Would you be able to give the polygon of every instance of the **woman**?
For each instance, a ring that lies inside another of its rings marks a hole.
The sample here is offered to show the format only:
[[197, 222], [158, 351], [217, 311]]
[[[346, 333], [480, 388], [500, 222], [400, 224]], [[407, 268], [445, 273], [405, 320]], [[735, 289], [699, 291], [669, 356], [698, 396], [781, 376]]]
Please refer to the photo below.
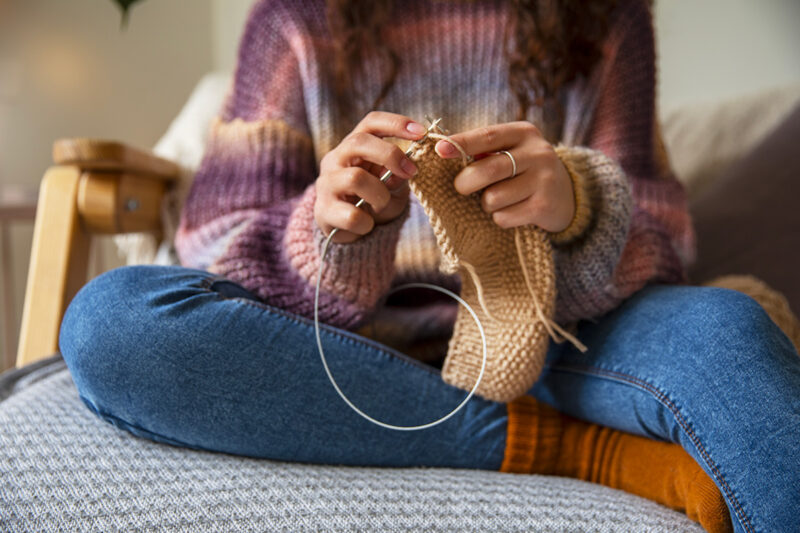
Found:
[[[794, 348], [752, 299], [731, 291], [671, 286], [682, 281], [693, 252], [693, 236], [682, 188], [671, 173], [655, 119], [655, 55], [651, 15], [646, 0], [563, 2], [262, 0], [252, 9], [242, 41], [234, 85], [208, 142], [206, 155], [187, 199], [176, 244], [185, 268], [138, 267], [115, 270], [90, 283], [69, 307], [61, 339], [63, 353], [85, 402], [102, 417], [141, 436], [178, 445], [283, 460], [363, 465], [464, 467], [573, 476], [627, 490], [683, 511], [711, 531], [775, 531], [796, 529], [798, 470], [790, 431], [800, 415], [800, 363]], [[406, 280], [427, 281], [457, 289], [459, 280], [438, 274], [435, 241], [421, 209], [404, 186], [417, 169], [388, 138], [420, 139], [425, 113], [444, 117], [454, 143], [438, 143], [440, 157], [457, 157], [456, 143], [473, 156], [504, 150], [513, 155], [516, 173], [502, 154], [479, 158], [454, 179], [459, 194], [481, 194], [482, 206], [502, 228], [534, 224], [551, 233], [558, 277], [557, 320], [577, 324], [577, 336], [590, 348], [586, 356], [565, 345], [550, 346], [547, 369], [529, 395], [505, 404], [475, 398], [448, 422], [423, 432], [389, 432], [359, 418], [336, 396], [319, 363], [311, 321], [320, 243], [333, 228], [341, 228], [325, 260], [320, 301], [323, 341], [334, 376], [354, 403], [375, 417], [400, 426], [428, 422], [452, 410], [465, 393], [442, 382], [435, 365], [452, 328], [455, 306], [421, 294], [378, 304], [392, 285]], [[386, 167], [397, 176], [384, 186], [375, 177]], [[363, 211], [351, 205], [358, 196], [371, 206]]]

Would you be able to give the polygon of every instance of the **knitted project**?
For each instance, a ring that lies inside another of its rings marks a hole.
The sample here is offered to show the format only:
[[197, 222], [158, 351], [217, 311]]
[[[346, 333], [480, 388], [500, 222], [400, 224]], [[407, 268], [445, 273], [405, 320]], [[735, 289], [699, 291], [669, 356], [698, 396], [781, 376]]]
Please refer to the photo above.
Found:
[[[435, 151], [435, 137], [442, 136], [433, 134], [413, 147], [410, 157], [417, 165], [420, 172], [408, 183], [429, 218], [442, 256], [440, 269], [444, 274], [466, 273], [471, 281], [463, 281], [461, 296], [476, 312], [486, 332], [488, 348], [486, 373], [476, 393], [488, 399], [503, 402], [511, 401], [527, 392], [541, 373], [548, 345], [548, 333], [558, 338], [553, 330], [552, 318], [556, 296], [553, 254], [547, 232], [531, 225], [511, 230], [499, 227], [481, 207], [478, 193], [466, 196], [459, 194], [453, 186], [453, 179], [467, 163], [467, 156], [462, 152], [462, 159], [442, 159]], [[477, 325], [465, 309], [459, 309], [441, 375], [448, 384], [470, 391], [477, 379], [482, 361], [481, 337]]]

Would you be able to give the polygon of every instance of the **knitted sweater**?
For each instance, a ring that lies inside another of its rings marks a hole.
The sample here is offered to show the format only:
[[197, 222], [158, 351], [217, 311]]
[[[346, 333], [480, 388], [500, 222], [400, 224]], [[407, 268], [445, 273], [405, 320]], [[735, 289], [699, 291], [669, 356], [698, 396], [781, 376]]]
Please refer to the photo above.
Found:
[[[209, 136], [205, 155], [184, 206], [176, 245], [182, 264], [221, 274], [249, 289], [268, 304], [307, 317], [313, 317], [313, 297], [323, 235], [314, 221], [315, 182], [321, 158], [338, 144], [332, 67], [333, 42], [327, 27], [324, 0], [261, 0], [252, 9], [242, 38], [233, 86]], [[646, 0], [625, 0], [615, 9], [600, 60], [589, 77], [576, 79], [560, 95], [565, 111], [562, 121], [550, 110], [532, 107], [527, 118], [562, 144], [557, 153], [589, 197], [571, 231], [554, 239], [554, 257], [557, 279], [556, 320], [564, 322], [601, 316], [649, 282], [682, 282], [695, 243], [683, 188], [673, 175], [660, 137], [655, 112], [655, 55], [652, 17]], [[381, 109], [421, 120], [427, 115], [444, 117], [443, 125], [453, 133], [514, 120], [518, 104], [508, 88], [503, 33], [509, 13], [506, 1], [410, 0], [396, 4], [391, 26], [382, 35], [390, 47], [400, 53], [402, 65]], [[439, 272], [440, 254], [427, 217], [413, 195], [406, 213], [351, 244], [331, 244], [324, 266], [320, 302], [320, 320], [334, 326], [361, 331], [401, 349], [430, 345], [440, 352], [455, 319], [455, 304], [420, 293], [399, 294], [386, 303], [383, 298], [393, 284], [412, 280], [429, 282], [458, 290], [459, 277]], [[358, 75], [352, 102], [366, 112], [380, 88], [381, 77]]]

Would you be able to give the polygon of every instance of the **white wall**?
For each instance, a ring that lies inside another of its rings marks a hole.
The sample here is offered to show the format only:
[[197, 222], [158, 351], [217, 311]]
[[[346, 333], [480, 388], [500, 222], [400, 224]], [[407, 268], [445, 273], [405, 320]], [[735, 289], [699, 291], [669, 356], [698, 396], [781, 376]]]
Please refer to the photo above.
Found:
[[217, 69], [232, 71], [234, 67], [239, 40], [249, 10], [254, 0], [212, 0], [213, 13], [214, 62]]
[[[120, 14], [110, 0], [0, 0], [0, 183], [37, 187], [44, 171], [50, 165], [52, 141], [60, 137], [88, 136], [119, 139], [143, 147], [152, 146], [179, 110], [198, 79], [214, 67], [211, 0], [149, 0], [134, 7], [127, 31], [120, 31]], [[12, 231], [12, 254], [15, 304], [21, 309], [32, 232], [30, 225], [17, 224]], [[104, 253], [108, 264], [116, 260], [113, 254]], [[2, 357], [2, 341], [0, 337], [0, 361]]]
[[760, 89], [800, 83], [800, 0], [656, 0], [655, 17], [660, 58], [660, 92], [661, 109], [667, 111], [685, 103], [712, 101], [754, 92]]
[[37, 0], [11, 3], [11, 12], [0, 21], [0, 32], [7, 44], [2, 48], [7, 62], [15, 62], [19, 73], [18, 94], [14, 102], [4, 107], [0, 124], [0, 171], [3, 181], [17, 183], [37, 183], [49, 162], [50, 143], [59, 136], [94, 136], [118, 138], [137, 145], [150, 146], [156, 141], [179, 109], [200, 76], [212, 68], [211, 0], [149, 0], [134, 8], [128, 29], [120, 32], [120, 15], [110, 0]]

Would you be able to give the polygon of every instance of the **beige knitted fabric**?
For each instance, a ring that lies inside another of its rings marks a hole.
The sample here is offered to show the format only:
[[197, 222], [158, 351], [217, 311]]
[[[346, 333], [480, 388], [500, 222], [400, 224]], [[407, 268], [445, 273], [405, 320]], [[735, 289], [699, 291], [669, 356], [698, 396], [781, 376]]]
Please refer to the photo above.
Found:
[[[488, 348], [487, 368], [476, 394], [491, 400], [504, 402], [512, 400], [526, 393], [538, 378], [542, 369], [549, 341], [547, 324], [537, 313], [536, 305], [528, 287], [533, 289], [542, 314], [550, 320], [553, 313], [556, 293], [552, 248], [546, 232], [532, 226], [510, 229], [499, 228], [479, 204], [479, 193], [463, 196], [454, 189], [453, 179], [464, 166], [462, 159], [442, 159], [434, 151], [436, 140], [429, 138], [416, 146], [410, 157], [417, 164], [419, 172], [409, 183], [429, 218], [443, 257], [439, 270], [447, 274], [460, 273], [462, 281], [461, 296], [476, 312], [485, 330]], [[469, 391], [478, 379], [483, 354], [480, 333], [471, 315], [460, 305], [442, 372], [445, 382]]]
[[779, 292], [773, 289], [764, 282], [755, 277], [747, 275], [728, 275], [713, 279], [703, 285], [732, 289], [748, 295], [760, 304], [775, 323], [793, 343], [796, 349], [800, 354], [800, 321], [792, 311], [786, 298]]

